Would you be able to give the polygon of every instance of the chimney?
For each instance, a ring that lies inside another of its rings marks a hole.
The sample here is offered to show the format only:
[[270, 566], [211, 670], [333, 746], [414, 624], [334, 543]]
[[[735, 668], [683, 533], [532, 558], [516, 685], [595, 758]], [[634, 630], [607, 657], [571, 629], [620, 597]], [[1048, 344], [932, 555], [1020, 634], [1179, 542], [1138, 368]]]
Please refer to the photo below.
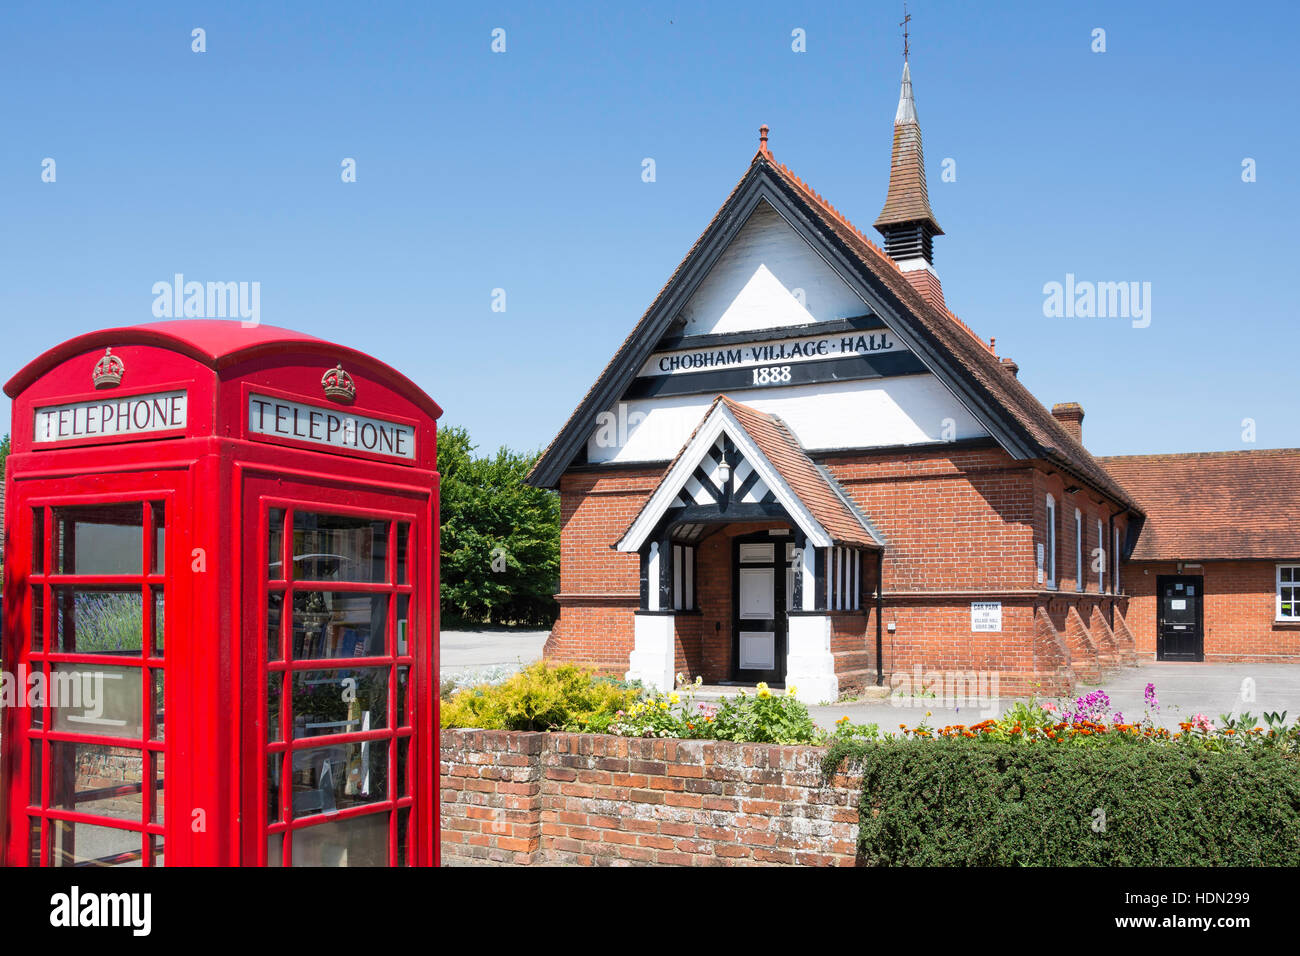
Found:
[[1082, 445], [1081, 424], [1085, 414], [1082, 408], [1078, 403], [1070, 402], [1068, 403], [1058, 403], [1053, 406], [1051, 411], [1052, 415], [1075, 440]]
[[933, 266], [933, 236], [944, 234], [930, 208], [923, 156], [921, 132], [912, 89], [909, 65], [905, 62], [902, 76], [900, 98], [895, 120], [889, 186], [884, 206], [873, 226], [883, 235], [885, 252], [895, 261], [909, 283], [934, 307], [944, 309], [942, 288]]
[[[1008, 357], [1002, 357], [1000, 360], [1001, 365], [1014, 376], [1018, 377], [1019, 366], [1014, 360]], [[1080, 411], [1080, 418], [1082, 413]]]

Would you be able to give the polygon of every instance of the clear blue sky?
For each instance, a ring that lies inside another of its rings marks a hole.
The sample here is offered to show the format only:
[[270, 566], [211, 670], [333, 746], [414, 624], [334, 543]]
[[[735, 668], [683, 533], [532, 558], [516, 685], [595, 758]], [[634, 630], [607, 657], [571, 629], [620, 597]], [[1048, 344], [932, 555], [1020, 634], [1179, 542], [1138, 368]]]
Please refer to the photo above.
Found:
[[[900, 3], [784, 4], [659, 5], [624, 12], [613, 4], [113, 3], [7, 4], [0, 16], [0, 259], [4, 270], [0, 377], [58, 341], [89, 329], [153, 321], [151, 285], [181, 271], [188, 279], [261, 282], [261, 319], [372, 351], [420, 383], [482, 447], [538, 448], [552, 437], [744, 171], [766, 121], [774, 153], [866, 231], [884, 200], [901, 61]], [[1021, 365], [1021, 377], [1043, 402], [1078, 400], [1086, 409], [1085, 439], [1095, 454], [1242, 448], [1241, 419], [1256, 419], [1259, 447], [1300, 446], [1295, 286], [1300, 190], [1296, 175], [1299, 6], [1285, 3], [978, 3], [913, 0], [912, 68], [936, 214], [948, 234], [936, 240], [936, 263], [950, 307]], [[1044, 319], [1042, 286], [1069, 273], [1086, 280], [1151, 282], [1152, 325], [1136, 330], [1124, 319]], [[340, 182], [342, 158], [357, 159], [357, 183]], [[191, 53], [192, 28], [206, 29], [207, 53]], [[656, 159], [657, 182], [641, 182], [642, 158]], [[1244, 157], [1256, 159], [1258, 182], [1241, 182]], [[43, 158], [56, 159], [57, 182], [41, 183]], [[506, 29], [506, 53], [489, 50], [494, 27]], [[957, 181], [939, 181], [943, 158], [956, 160]], [[1106, 53], [1090, 51], [1094, 27], [1106, 29]], [[793, 29], [806, 30], [807, 53], [791, 52]], [[507, 290], [505, 314], [490, 311], [496, 287]]]

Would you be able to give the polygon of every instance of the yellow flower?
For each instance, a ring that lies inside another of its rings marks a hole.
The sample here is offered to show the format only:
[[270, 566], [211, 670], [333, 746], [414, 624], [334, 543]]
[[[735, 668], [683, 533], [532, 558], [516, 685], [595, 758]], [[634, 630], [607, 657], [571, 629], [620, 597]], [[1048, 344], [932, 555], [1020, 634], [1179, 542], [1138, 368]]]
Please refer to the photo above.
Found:
[[671, 704], [675, 705], [680, 703], [680, 698], [678, 694], [674, 692], [669, 697]]
[[787, 690], [787, 696], [793, 697], [796, 696], [797, 688], [792, 684]]
[[659, 709], [665, 712], [668, 708], [668, 704], [664, 701], [659, 701]]

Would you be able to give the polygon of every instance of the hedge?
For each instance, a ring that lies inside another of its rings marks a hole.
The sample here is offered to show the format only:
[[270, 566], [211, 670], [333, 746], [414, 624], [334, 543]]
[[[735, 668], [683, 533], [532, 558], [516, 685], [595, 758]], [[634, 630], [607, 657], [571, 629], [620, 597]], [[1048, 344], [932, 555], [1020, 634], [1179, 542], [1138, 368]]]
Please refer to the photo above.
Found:
[[1193, 746], [1072, 747], [955, 739], [913, 740], [895, 738], [880, 742], [836, 745], [827, 756], [827, 771], [849, 758], [862, 776], [859, 858], [861, 865], [946, 866], [1056, 865], [1061, 866], [1300, 866], [1300, 761], [1269, 747], [1240, 748], [1216, 752]]

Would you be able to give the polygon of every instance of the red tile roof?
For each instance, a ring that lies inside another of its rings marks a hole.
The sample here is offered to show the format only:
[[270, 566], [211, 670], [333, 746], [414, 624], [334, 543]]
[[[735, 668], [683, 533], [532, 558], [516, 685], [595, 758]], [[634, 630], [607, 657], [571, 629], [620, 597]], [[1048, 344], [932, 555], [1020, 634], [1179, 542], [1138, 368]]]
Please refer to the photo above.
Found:
[[1148, 515], [1130, 559], [1141, 561], [1280, 559], [1300, 558], [1300, 449], [1272, 449], [1228, 452], [1101, 457], [1096, 460], [1137, 499]]

